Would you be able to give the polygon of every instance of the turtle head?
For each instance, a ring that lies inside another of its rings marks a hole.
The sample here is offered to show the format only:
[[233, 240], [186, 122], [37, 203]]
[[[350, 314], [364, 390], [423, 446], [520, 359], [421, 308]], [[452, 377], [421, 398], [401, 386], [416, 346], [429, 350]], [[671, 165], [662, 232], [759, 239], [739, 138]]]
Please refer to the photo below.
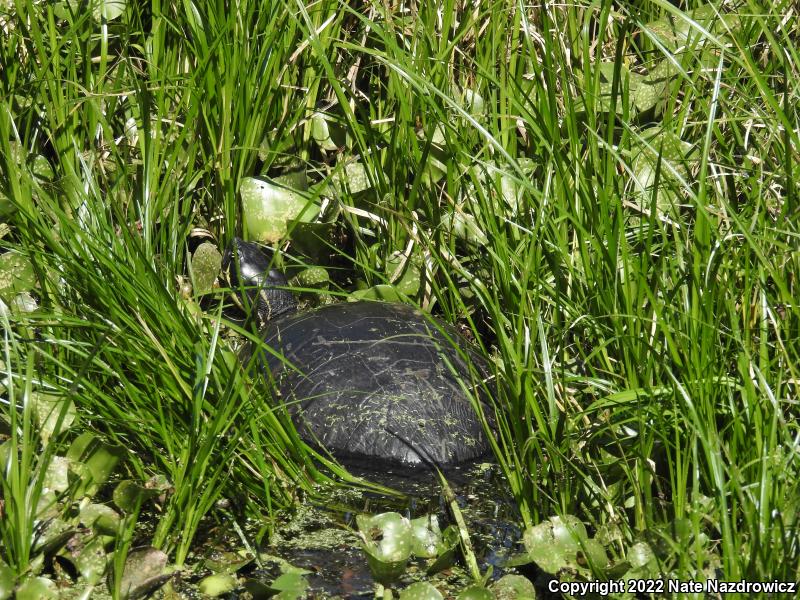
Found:
[[231, 288], [238, 290], [234, 296], [235, 302], [248, 314], [254, 314], [262, 324], [280, 315], [296, 310], [296, 300], [294, 294], [286, 288], [288, 282], [284, 274], [271, 267], [271, 257], [258, 245], [235, 237], [224, 253], [222, 266]]

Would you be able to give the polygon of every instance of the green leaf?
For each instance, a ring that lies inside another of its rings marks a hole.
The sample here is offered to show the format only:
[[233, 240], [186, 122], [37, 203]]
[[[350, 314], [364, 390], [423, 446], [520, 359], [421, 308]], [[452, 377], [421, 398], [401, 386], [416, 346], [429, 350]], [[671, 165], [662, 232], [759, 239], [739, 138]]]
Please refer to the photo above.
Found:
[[406, 259], [404, 255], [400, 252], [394, 252], [386, 262], [385, 270], [387, 278], [389, 278], [397, 291], [408, 296], [413, 296], [418, 293], [421, 283], [421, 273], [419, 268], [415, 263], [413, 259]]
[[212, 597], [217, 597], [231, 592], [240, 586], [237, 579], [233, 574], [227, 573], [218, 573], [206, 577], [201, 580], [198, 585], [198, 591], [202, 594]]
[[337, 144], [332, 140], [327, 118], [322, 113], [316, 112], [311, 116], [311, 136], [320, 148], [325, 151], [334, 151], [338, 149]]
[[[154, 592], [173, 576], [164, 572], [168, 559], [166, 554], [161, 551], [151, 547], [142, 547], [131, 551], [125, 563], [120, 587], [122, 598], [129, 600], [136, 600]], [[109, 577], [109, 589], [111, 589], [111, 578]]]
[[36, 278], [34, 269], [32, 263], [24, 256], [14, 251], [8, 251], [0, 256], [0, 298], [7, 303], [11, 303], [17, 294], [31, 290], [36, 284]]
[[49, 600], [58, 598], [58, 589], [53, 581], [44, 577], [36, 577], [27, 579], [17, 588], [15, 596], [16, 600]]
[[474, 246], [486, 246], [489, 240], [481, 230], [475, 217], [461, 209], [454, 209], [453, 211], [442, 215], [441, 220], [442, 226], [454, 234], [458, 238]]
[[191, 263], [192, 267], [193, 285], [195, 294], [205, 294], [209, 292], [213, 289], [213, 285], [220, 272], [222, 263], [222, 255], [214, 244], [210, 242], [203, 242], [194, 252]]
[[444, 600], [442, 595], [432, 584], [425, 582], [417, 582], [409, 586], [402, 591], [399, 596], [399, 600]]
[[156, 489], [148, 489], [131, 480], [123, 480], [115, 487], [112, 498], [115, 505], [123, 511], [130, 514], [136, 511], [145, 502], [151, 498], [158, 496], [160, 491]]
[[467, 112], [474, 116], [479, 116], [484, 114], [485, 108], [485, 103], [483, 97], [475, 90], [467, 88], [462, 92], [464, 107]]
[[15, 586], [16, 575], [13, 569], [4, 564], [0, 564], [0, 600], [7, 600], [12, 597]]
[[325, 290], [329, 288], [331, 280], [327, 270], [322, 267], [317, 266], [304, 269], [292, 278], [289, 282], [291, 286], [305, 288]]
[[33, 391], [31, 398], [43, 443], [47, 442], [51, 437], [69, 429], [76, 418], [77, 414], [74, 404], [71, 399]]
[[372, 188], [372, 184], [367, 174], [366, 167], [360, 162], [356, 161], [346, 162], [343, 169], [339, 170], [333, 175], [332, 180], [333, 188], [340, 193], [348, 192], [351, 194], [356, 194]]
[[659, 19], [646, 24], [643, 30], [655, 36], [669, 51], [674, 51], [692, 41], [696, 41], [703, 35], [703, 42], [708, 37], [700, 31], [700, 26], [713, 35], [723, 35], [728, 38], [727, 31], [734, 32], [740, 28], [740, 20], [736, 13], [719, 14], [717, 8], [712, 4], [707, 4], [694, 10], [678, 14], [669, 12]]
[[67, 457], [71, 462], [71, 469], [78, 477], [80, 482], [75, 491], [76, 497], [95, 494], [101, 485], [106, 482], [119, 463], [126, 457], [127, 453], [123, 448], [108, 445], [104, 443], [91, 432], [85, 432], [73, 441], [67, 453]]
[[427, 515], [411, 520], [413, 543], [412, 551], [415, 556], [426, 558], [431, 558], [436, 557], [442, 542], [442, 534], [439, 526], [438, 519], [435, 515]]
[[110, 507], [103, 504], [90, 504], [81, 509], [79, 516], [81, 524], [91, 529], [100, 534], [110, 536], [116, 536], [121, 518], [119, 514]]
[[293, 221], [310, 222], [319, 214], [319, 206], [306, 194], [270, 181], [246, 176], [240, 183], [240, 193], [242, 200], [242, 210], [246, 229], [250, 238], [255, 241], [273, 243], [277, 242], [286, 236]]
[[428, 568], [426, 572], [430, 575], [451, 567], [456, 562], [460, 540], [460, 535], [457, 527], [453, 525], [449, 525], [442, 533], [441, 540], [436, 550], [436, 559]]
[[377, 300], [389, 302], [403, 302], [403, 298], [395, 286], [386, 284], [380, 284], [361, 290], [354, 290], [348, 297], [348, 301], [373, 300]]
[[105, 550], [102, 538], [94, 535], [77, 553], [72, 553], [72, 561], [83, 579], [90, 585], [94, 585], [100, 582], [108, 566], [109, 558]]
[[655, 562], [655, 556], [649, 545], [643, 542], [639, 542], [628, 549], [626, 557], [627, 560], [634, 569], [644, 567]]
[[93, 0], [92, 11], [93, 17], [98, 21], [104, 19], [109, 22], [117, 19], [124, 13], [126, 6], [126, 0]]
[[572, 515], [565, 515], [564, 517], [556, 516], [550, 518], [552, 526], [554, 546], [560, 552], [565, 555], [574, 555], [580, 548], [580, 543], [584, 542], [588, 539], [585, 527], [581, 521]]
[[363, 541], [362, 547], [366, 554], [369, 566], [374, 578], [379, 582], [388, 585], [402, 575], [412, 551], [413, 545], [413, 539], [412, 528], [409, 520], [397, 513], [391, 512], [372, 516], [360, 515], [356, 518], [359, 531]]
[[494, 595], [485, 586], [474, 584], [461, 591], [457, 597], [457, 600], [494, 600]]
[[203, 566], [215, 573], [235, 573], [252, 562], [255, 557], [242, 551], [239, 552], [225, 552], [215, 553], [213, 558], [206, 558], [203, 562]]
[[272, 592], [277, 594], [276, 598], [280, 600], [296, 600], [305, 597], [305, 593], [309, 585], [307, 579], [300, 573], [284, 573], [277, 578], [269, 587]]
[[536, 592], [533, 583], [525, 577], [520, 575], [510, 574], [504, 576], [492, 585], [491, 589], [496, 600], [531, 600], [536, 598]]

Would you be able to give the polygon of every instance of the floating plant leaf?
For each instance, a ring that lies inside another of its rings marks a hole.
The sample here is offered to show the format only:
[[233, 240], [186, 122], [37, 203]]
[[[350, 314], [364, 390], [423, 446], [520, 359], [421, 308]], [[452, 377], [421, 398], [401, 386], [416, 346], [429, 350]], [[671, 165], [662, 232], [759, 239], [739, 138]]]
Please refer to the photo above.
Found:
[[[168, 558], [166, 554], [161, 551], [151, 547], [141, 547], [130, 552], [125, 563], [120, 584], [121, 597], [127, 600], [135, 600], [146, 596], [159, 588], [170, 579], [173, 575], [164, 573]], [[112, 582], [109, 574], [108, 586], [112, 590]]]
[[399, 600], [444, 600], [442, 595], [432, 584], [425, 582], [418, 582], [410, 585], [401, 592], [399, 596]]
[[104, 547], [102, 538], [94, 536], [77, 552], [72, 554], [71, 560], [84, 580], [92, 586], [100, 582], [107, 568], [109, 559]]
[[16, 295], [22, 292], [27, 292], [35, 286], [36, 282], [36, 277], [32, 263], [24, 256], [14, 251], [8, 251], [0, 256], [0, 297], [7, 303], [11, 303]]
[[485, 586], [475, 584], [467, 587], [458, 594], [457, 600], [494, 600], [495, 596]]
[[442, 542], [442, 534], [439, 526], [438, 519], [435, 515], [427, 515], [411, 520], [413, 543], [412, 551], [414, 555], [423, 558], [431, 558], [436, 557]]
[[271, 592], [278, 594], [273, 597], [282, 600], [294, 600], [305, 597], [305, 593], [309, 585], [307, 580], [301, 573], [295, 572], [290, 573], [284, 573], [269, 585]]
[[738, 15], [734, 13], [721, 14], [716, 7], [711, 4], [707, 4], [694, 10], [678, 14], [669, 12], [658, 20], [649, 23], [644, 27], [644, 31], [655, 36], [667, 49], [673, 51], [693, 40], [700, 40], [701, 35], [704, 41], [707, 36], [700, 29], [704, 29], [713, 35], [734, 32], [740, 28], [740, 21]]
[[218, 597], [231, 592], [239, 586], [239, 582], [235, 575], [228, 573], [219, 573], [205, 577], [198, 583], [198, 591], [202, 594], [212, 597]]
[[356, 518], [359, 531], [363, 541], [362, 547], [366, 554], [369, 566], [374, 578], [382, 584], [387, 585], [397, 579], [404, 572], [413, 547], [413, 539], [412, 528], [409, 520], [397, 513], [390, 512], [372, 516], [360, 515]]
[[504, 576], [492, 585], [492, 591], [496, 600], [531, 600], [536, 598], [536, 592], [533, 583], [524, 576], [514, 574], [510, 574]]
[[34, 548], [35, 551], [44, 555], [49, 555], [54, 554], [63, 548], [76, 532], [76, 528], [59, 518], [48, 518], [43, 530], [38, 536]]
[[[659, 186], [656, 201], [657, 209], [661, 215], [676, 216], [679, 199], [675, 193], [677, 187], [682, 185], [679, 180], [688, 181], [691, 167], [696, 163], [697, 148], [682, 140], [675, 133], [656, 127], [650, 127], [641, 132], [640, 144], [632, 165], [634, 175], [633, 184], [638, 203], [644, 208], [648, 206], [654, 190], [654, 186]], [[659, 180], [655, 178], [659, 169]]]
[[43, 577], [28, 578], [17, 588], [15, 596], [16, 600], [46, 600], [57, 599], [59, 594], [55, 583], [50, 579]]
[[333, 188], [339, 191], [349, 191], [350, 194], [355, 194], [373, 188], [365, 167], [362, 162], [352, 161], [345, 164], [343, 169], [334, 174], [332, 180]]
[[581, 566], [592, 567], [599, 569], [605, 569], [608, 565], [608, 558], [605, 549], [601, 543], [595, 539], [588, 539], [583, 542], [583, 545], [581, 551], [585, 560], [578, 562], [583, 565]]
[[371, 300], [377, 300], [389, 302], [403, 302], [402, 297], [395, 286], [386, 284], [380, 284], [361, 290], [353, 291], [348, 297], [348, 301]]
[[145, 502], [149, 499], [158, 496], [160, 492], [159, 490], [146, 488], [131, 480], [122, 480], [115, 488], [112, 497], [114, 504], [123, 511], [127, 513], [133, 513]]
[[439, 572], [452, 566], [456, 561], [460, 540], [460, 535], [458, 529], [454, 525], [450, 525], [442, 533], [441, 541], [437, 548], [436, 553], [437, 558], [428, 568], [426, 572], [430, 575]]
[[336, 143], [332, 140], [327, 118], [322, 113], [316, 112], [311, 116], [311, 136], [320, 148], [325, 151], [335, 151], [338, 147]]
[[210, 242], [204, 242], [197, 247], [192, 257], [192, 270], [194, 289], [197, 294], [205, 294], [209, 292], [213, 289], [213, 285], [220, 272], [222, 261], [222, 255], [214, 244]]
[[110, 22], [117, 19], [124, 13], [126, 5], [126, 0], [93, 0], [92, 9], [93, 17], [98, 21], [105, 20]]
[[92, 529], [100, 534], [110, 536], [116, 536], [121, 518], [119, 514], [110, 507], [106, 505], [93, 503], [82, 508], [79, 514], [79, 518], [82, 525]]
[[235, 573], [252, 562], [254, 558], [251, 554], [242, 551], [238, 552], [224, 552], [214, 553], [213, 557], [206, 558], [203, 562], [203, 566], [215, 573]]
[[488, 243], [488, 239], [478, 226], [476, 218], [472, 215], [461, 210], [456, 209], [449, 213], [443, 214], [441, 220], [444, 227], [449, 230], [458, 238], [463, 240], [469, 244], [476, 246], [486, 246]]
[[47, 469], [45, 473], [44, 490], [59, 492], [63, 492], [67, 490], [69, 486], [69, 479], [68, 475], [69, 469], [69, 461], [64, 457], [58, 456], [54, 456], [47, 465]]
[[643, 542], [639, 542], [628, 549], [626, 557], [627, 560], [634, 569], [644, 567], [651, 563], [655, 563], [655, 556], [649, 545]]
[[12, 597], [14, 591], [16, 575], [13, 569], [4, 564], [0, 563], [0, 600], [7, 600]]
[[[418, 293], [421, 283], [421, 273], [419, 267], [415, 264], [413, 260], [406, 259], [403, 254], [399, 252], [394, 252], [387, 261], [385, 270], [387, 277], [393, 281], [393, 285], [397, 291], [408, 296], [412, 296]], [[398, 271], [400, 276], [396, 278]]]
[[240, 189], [244, 222], [250, 238], [255, 241], [275, 243], [287, 235], [290, 223], [296, 220], [302, 222], [310, 222], [319, 214], [319, 207], [307, 194], [266, 180], [249, 177], [241, 180]]
[[483, 97], [476, 91], [468, 88], [463, 90], [463, 95], [464, 107], [471, 115], [476, 116], [484, 114], [485, 105]]
[[75, 491], [76, 498], [86, 495], [94, 495], [101, 485], [106, 482], [120, 461], [126, 456], [126, 452], [123, 448], [109, 445], [104, 443], [91, 432], [85, 432], [75, 439], [68, 450], [67, 455], [71, 462], [71, 470], [77, 474], [80, 482]]
[[68, 429], [75, 420], [77, 413], [74, 404], [71, 399], [38, 392], [34, 392], [31, 396], [35, 412], [37, 424], [44, 444], [52, 437]]
[[29, 292], [21, 292], [14, 297], [10, 304], [11, 312], [17, 314], [29, 314], [35, 312], [38, 307], [38, 303]]
[[[436, 183], [444, 177], [447, 172], [447, 167], [442, 161], [446, 160], [445, 145], [446, 140], [442, 126], [437, 124], [434, 128], [430, 141], [431, 147], [423, 168], [422, 180], [429, 185]], [[425, 135], [424, 131], [419, 131], [418, 136], [421, 140], [425, 141]]]
[[326, 290], [330, 287], [330, 277], [326, 269], [322, 267], [315, 266], [304, 269], [290, 280], [290, 285], [297, 287]]
[[552, 526], [553, 539], [556, 550], [565, 555], [573, 554], [580, 549], [580, 543], [588, 539], [585, 527], [581, 521], [572, 515], [565, 515], [564, 517], [556, 516], [549, 518]]
[[510, 567], [534, 562], [544, 571], [550, 573], [556, 573], [561, 569], [568, 566], [577, 566], [577, 553], [588, 538], [583, 523], [571, 514], [563, 517], [556, 516], [535, 526], [526, 529], [523, 535], [523, 540], [527, 553], [507, 561]]

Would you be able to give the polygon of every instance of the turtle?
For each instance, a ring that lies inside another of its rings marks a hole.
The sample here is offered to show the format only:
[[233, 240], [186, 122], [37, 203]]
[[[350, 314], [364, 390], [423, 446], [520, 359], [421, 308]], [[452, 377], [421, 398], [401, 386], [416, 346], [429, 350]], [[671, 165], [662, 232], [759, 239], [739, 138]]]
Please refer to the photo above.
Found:
[[[303, 441], [325, 449], [335, 458], [388, 462], [413, 467], [445, 468], [476, 461], [489, 453], [494, 423], [488, 361], [452, 326], [406, 303], [373, 301], [339, 302], [300, 311], [293, 293], [287, 289], [287, 279], [280, 271], [270, 268], [270, 260], [258, 244], [235, 238], [226, 252], [223, 263], [233, 288], [248, 289], [245, 300], [260, 322], [261, 358], [279, 400], [285, 403]], [[259, 344], [249, 349], [249, 354], [259, 351]]]

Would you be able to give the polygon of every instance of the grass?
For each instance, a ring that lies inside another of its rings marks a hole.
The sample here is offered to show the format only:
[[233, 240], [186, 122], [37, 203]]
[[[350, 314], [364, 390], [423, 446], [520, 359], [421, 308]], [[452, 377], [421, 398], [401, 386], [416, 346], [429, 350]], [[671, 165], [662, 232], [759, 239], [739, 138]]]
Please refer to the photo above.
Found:
[[[3, 482], [2, 560], [20, 577], [35, 573], [36, 510], [46, 464], [85, 429], [128, 451], [124, 475], [139, 481], [162, 474], [171, 485], [150, 542], [182, 566], [220, 498], [242, 498], [241, 514], [261, 519], [268, 537], [276, 510], [294, 503], [299, 490], [344, 473], [319, 468], [281, 411], [265, 409], [221, 334], [221, 292], [202, 298], [180, 294], [189, 273], [193, 228], [207, 228], [222, 242], [243, 231], [238, 187], [243, 177], [303, 170], [313, 185], [340, 171], [346, 161], [359, 160], [369, 181], [366, 191], [334, 193], [316, 244], [298, 229], [283, 246], [289, 256], [328, 268], [339, 292], [398, 280], [390, 258], [400, 250], [421, 273], [422, 284], [411, 300], [467, 328], [494, 362], [500, 420], [496, 453], [528, 527], [554, 514], [574, 514], [596, 531], [615, 531], [609, 551], [620, 556], [641, 539], [659, 549], [659, 571], [681, 579], [800, 580], [798, 413], [799, 296], [800, 64], [796, 10], [790, 3], [642, 1], [531, 5], [501, 0], [478, 3], [213, 2], [129, 3], [119, 18], [102, 23], [75, 5], [16, 1], [1, 9], [0, 178], [5, 246], [29, 260], [39, 309], [11, 314], [5, 330], [4, 422], [9, 452]], [[81, 422], [48, 440], [40, 439], [27, 399], [37, 389], [74, 402]], [[311, 115], [322, 111], [341, 140], [335, 151], [322, 151], [313, 138]], [[4, 287], [3, 300], [10, 305], [22, 285]]]

